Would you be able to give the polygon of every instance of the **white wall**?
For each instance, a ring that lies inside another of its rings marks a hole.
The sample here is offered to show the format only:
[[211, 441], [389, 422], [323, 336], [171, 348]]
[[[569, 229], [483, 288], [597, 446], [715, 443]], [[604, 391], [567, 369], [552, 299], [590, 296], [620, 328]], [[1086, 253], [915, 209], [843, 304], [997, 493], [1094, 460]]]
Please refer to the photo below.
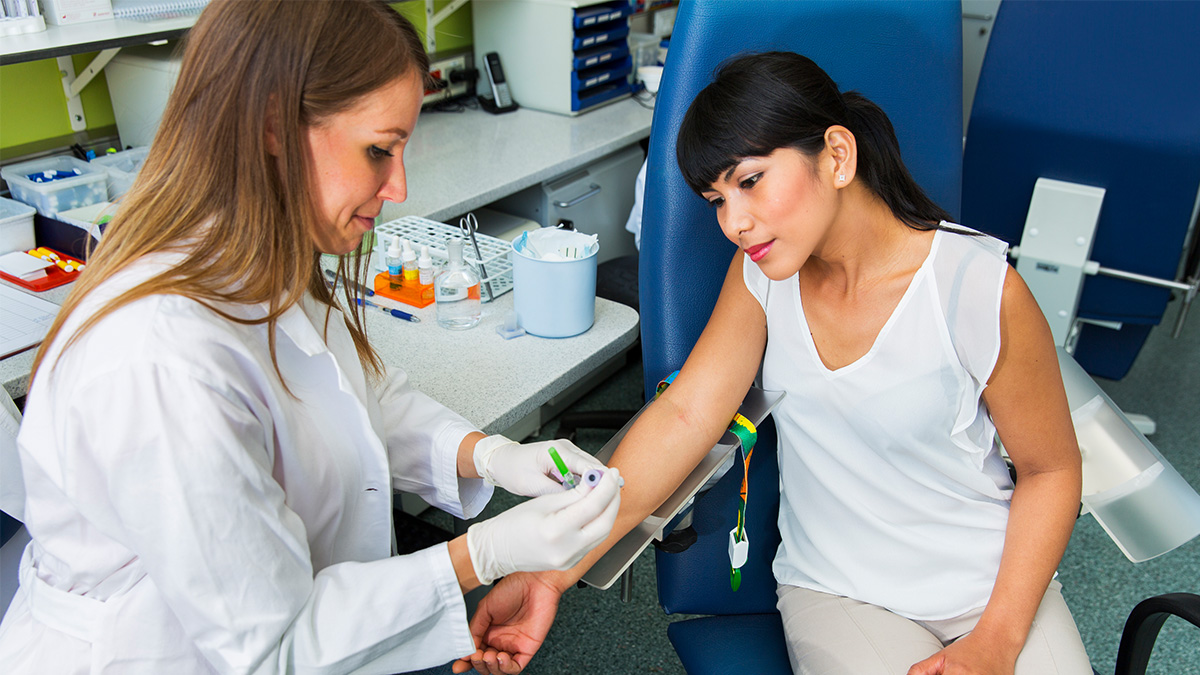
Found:
[[963, 134], [966, 135], [972, 105], [984, 56], [991, 33], [995, 17], [1002, 0], [961, 0], [962, 7], [963, 53]]

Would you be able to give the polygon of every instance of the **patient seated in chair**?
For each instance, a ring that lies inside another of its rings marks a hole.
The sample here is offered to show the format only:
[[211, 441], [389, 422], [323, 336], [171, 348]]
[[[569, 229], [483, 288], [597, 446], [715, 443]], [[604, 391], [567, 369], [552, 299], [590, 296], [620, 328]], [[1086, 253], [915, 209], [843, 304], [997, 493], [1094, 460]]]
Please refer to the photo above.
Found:
[[[1006, 261], [1004, 243], [952, 222], [913, 180], [901, 160], [895, 133], [883, 110], [855, 91], [843, 92], [815, 62], [794, 53], [773, 52], [739, 56], [723, 65], [691, 105], [678, 133], [677, 158], [685, 180], [714, 210], [723, 235], [738, 246], [712, 316], [676, 380], [631, 428], [611, 461], [626, 479], [620, 514], [609, 539], [571, 571], [506, 577], [483, 601], [471, 627], [484, 648], [455, 668], [517, 673], [533, 655], [549, 627], [558, 598], [604, 551], [656, 508], [719, 439], [761, 367], [764, 389], [787, 392], [774, 414], [779, 440], [781, 542], [773, 566], [792, 667], [797, 672], [872, 674], [966, 672], [1088, 675], [1092, 670], [1055, 576], [1080, 504], [1081, 460], [1048, 326], [1026, 285]], [[1018, 479], [1014, 485], [998, 447], [1002, 438]]]

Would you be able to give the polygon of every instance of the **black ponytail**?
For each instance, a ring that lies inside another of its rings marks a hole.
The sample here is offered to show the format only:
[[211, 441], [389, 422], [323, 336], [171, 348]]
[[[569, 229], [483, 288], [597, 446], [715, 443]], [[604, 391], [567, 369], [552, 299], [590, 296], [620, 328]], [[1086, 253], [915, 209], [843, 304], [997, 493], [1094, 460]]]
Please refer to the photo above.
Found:
[[903, 163], [893, 125], [880, 107], [855, 90], [842, 95], [847, 114], [845, 126], [856, 136], [858, 150], [857, 177], [863, 180], [869, 189], [887, 204], [894, 215], [911, 227], [921, 230], [936, 229], [939, 222], [952, 219], [948, 213], [929, 198], [913, 178]]
[[886, 204], [897, 218], [912, 228], [922, 230], [939, 229], [939, 222], [951, 217], [925, 194], [904, 166], [892, 123], [878, 106], [857, 92], [840, 93], [830, 76], [809, 58], [789, 52], [766, 52], [734, 57], [717, 68], [713, 81], [699, 93], [684, 116], [677, 139], [676, 156], [685, 181], [698, 195], [708, 189], [722, 173], [746, 158], [766, 156], [781, 148], [793, 148], [812, 158], [825, 148], [824, 132], [831, 126], [840, 124], [855, 134], [858, 150], [857, 177]]

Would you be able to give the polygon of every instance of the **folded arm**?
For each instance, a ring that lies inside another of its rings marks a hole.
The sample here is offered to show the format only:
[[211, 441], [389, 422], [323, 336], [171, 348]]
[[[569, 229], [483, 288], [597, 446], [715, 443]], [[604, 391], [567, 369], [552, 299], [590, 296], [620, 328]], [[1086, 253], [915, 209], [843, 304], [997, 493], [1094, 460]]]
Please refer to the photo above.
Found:
[[912, 675], [947, 672], [951, 665], [971, 665], [981, 672], [1012, 673], [1042, 599], [1065, 550], [1079, 510], [1081, 489], [1081, 459], [1059, 370], [1057, 355], [1046, 320], [1023, 280], [1010, 267], [1004, 285], [1000, 316], [1001, 352], [983, 396], [1000, 437], [1017, 473], [998, 577], [985, 610], [973, 632], [930, 659], [913, 666]]

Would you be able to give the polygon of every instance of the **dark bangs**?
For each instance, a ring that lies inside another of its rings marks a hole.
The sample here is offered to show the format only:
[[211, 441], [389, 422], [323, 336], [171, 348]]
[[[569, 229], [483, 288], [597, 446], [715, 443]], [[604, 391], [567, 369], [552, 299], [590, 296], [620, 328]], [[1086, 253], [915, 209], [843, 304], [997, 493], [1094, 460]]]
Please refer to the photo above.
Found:
[[[698, 194], [708, 189], [726, 171], [746, 158], [765, 156], [780, 148], [792, 147], [809, 156], [817, 155], [824, 146], [824, 131], [839, 120], [820, 112], [824, 108], [844, 111], [835, 84], [825, 75], [823, 85], [799, 90], [789, 80], [790, 71], [814, 64], [806, 58], [793, 54], [769, 53], [756, 55], [751, 59], [741, 57], [728, 61], [716, 70], [713, 81], [699, 93], [689, 108], [681, 124], [676, 145], [677, 161], [687, 185]], [[821, 105], [813, 105], [812, 97], [822, 98]]]

